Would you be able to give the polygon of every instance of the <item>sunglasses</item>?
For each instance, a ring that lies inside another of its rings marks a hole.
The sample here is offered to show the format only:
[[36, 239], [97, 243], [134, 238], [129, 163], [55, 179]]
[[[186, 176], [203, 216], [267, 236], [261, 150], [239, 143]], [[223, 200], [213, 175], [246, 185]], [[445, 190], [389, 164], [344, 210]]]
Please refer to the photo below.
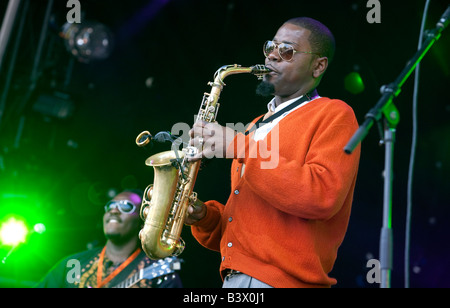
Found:
[[127, 200], [112, 200], [107, 203], [104, 208], [105, 208], [105, 212], [107, 212], [113, 209], [118, 208], [121, 213], [127, 214], [131, 214], [136, 210], [136, 206], [131, 202]]
[[266, 58], [277, 48], [279, 56], [282, 60], [287, 61], [292, 61], [294, 54], [298, 52], [298, 53], [313, 54], [318, 55], [320, 58], [320, 53], [309, 52], [299, 51], [295, 50], [293, 46], [289, 44], [285, 43], [276, 43], [273, 41], [269, 40], [264, 43], [263, 50], [263, 52]]

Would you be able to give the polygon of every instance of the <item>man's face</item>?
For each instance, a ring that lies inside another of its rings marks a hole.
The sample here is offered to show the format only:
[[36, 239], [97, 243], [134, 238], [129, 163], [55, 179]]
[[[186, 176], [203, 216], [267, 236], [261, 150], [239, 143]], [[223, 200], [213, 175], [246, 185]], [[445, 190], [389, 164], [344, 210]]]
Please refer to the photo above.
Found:
[[117, 208], [112, 208], [104, 214], [103, 219], [103, 223], [104, 233], [106, 237], [111, 239], [118, 240], [127, 240], [134, 236], [138, 236], [137, 235], [141, 227], [142, 222], [139, 216], [140, 206], [140, 197], [136, 194], [128, 192], [124, 192], [119, 194], [111, 200], [116, 201], [125, 200], [130, 202], [135, 205], [136, 209], [131, 213], [123, 213]]
[[[265, 65], [274, 71], [265, 75], [265, 81], [271, 83], [275, 89], [275, 95], [288, 99], [296, 97], [301, 92], [307, 90], [314, 85], [313, 71], [316, 55], [296, 52], [291, 61], [285, 61], [279, 56], [277, 47], [266, 58]], [[276, 44], [283, 43], [292, 45], [296, 51], [312, 52], [310, 44], [308, 40], [311, 31], [289, 23], [283, 25], [277, 32], [273, 40]]]

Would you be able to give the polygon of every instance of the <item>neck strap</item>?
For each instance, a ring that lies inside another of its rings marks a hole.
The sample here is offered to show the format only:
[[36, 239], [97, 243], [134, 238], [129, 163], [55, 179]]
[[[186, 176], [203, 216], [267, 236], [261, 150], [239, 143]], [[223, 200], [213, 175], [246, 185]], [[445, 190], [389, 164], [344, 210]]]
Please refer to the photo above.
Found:
[[258, 120], [250, 129], [245, 132], [245, 135], [247, 135], [254, 131], [260, 127], [268, 123], [269, 123], [281, 115], [295, 108], [301, 104], [312, 99], [313, 98], [318, 95], [317, 89], [313, 89], [313, 90], [303, 96], [289, 105], [283, 108], [269, 117], [264, 120], [263, 121], [264, 116], [261, 116]]

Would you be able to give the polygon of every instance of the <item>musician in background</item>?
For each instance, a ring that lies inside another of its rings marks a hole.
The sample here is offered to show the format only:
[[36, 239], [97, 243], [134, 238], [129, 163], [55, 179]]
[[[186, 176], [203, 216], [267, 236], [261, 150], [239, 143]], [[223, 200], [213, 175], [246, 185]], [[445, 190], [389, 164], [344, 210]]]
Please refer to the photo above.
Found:
[[[68, 257], [59, 262], [43, 279], [36, 287], [43, 288], [104, 288], [117, 287], [152, 288], [176, 288], [183, 286], [177, 273], [172, 270], [168, 273], [161, 272], [162, 269], [176, 269], [179, 265], [179, 259], [169, 258], [159, 261], [151, 261], [142, 250], [138, 236], [143, 223], [139, 215], [142, 192], [137, 190], [126, 190], [116, 195], [111, 201], [106, 204], [103, 219], [103, 230], [107, 240], [105, 246], [76, 254]], [[138, 271], [144, 269], [145, 277], [139, 279]]]
[[236, 132], [217, 123], [197, 122], [191, 132], [191, 144], [195, 146], [202, 145], [204, 149], [193, 160], [214, 155], [233, 159], [231, 170], [231, 193], [225, 206], [216, 201], [198, 202], [188, 208], [189, 216], [185, 222], [192, 225], [192, 233], [203, 246], [221, 253], [220, 275], [224, 281], [223, 287], [330, 287], [338, 281], [329, 275], [336, 260], [338, 248], [342, 243], [348, 226], [360, 155], [359, 147], [350, 156], [344, 153], [343, 148], [359, 126], [352, 108], [343, 101], [320, 96], [316, 90], [334, 54], [335, 44], [333, 34], [321, 23], [310, 18], [295, 18], [287, 21], [280, 27], [274, 37], [264, 44], [265, 65], [273, 71], [266, 75], [256, 91], [261, 95], [274, 97], [267, 106], [267, 113], [256, 118], [245, 134]]

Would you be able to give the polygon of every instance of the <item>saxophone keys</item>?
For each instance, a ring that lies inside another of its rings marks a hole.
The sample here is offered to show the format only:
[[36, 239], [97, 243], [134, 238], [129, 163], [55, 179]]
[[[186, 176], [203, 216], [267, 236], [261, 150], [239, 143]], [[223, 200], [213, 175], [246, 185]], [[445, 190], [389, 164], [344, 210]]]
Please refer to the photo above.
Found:
[[198, 197], [197, 198], [198, 194], [196, 192], [192, 192], [192, 193], [189, 197], [189, 204], [191, 205], [195, 205], [193, 204], [197, 201]]
[[146, 193], [147, 200], [151, 200], [152, 199], [153, 191], [153, 184], [149, 185], [149, 186]]
[[189, 157], [191, 157], [195, 156], [199, 152], [198, 148], [192, 146], [188, 146], [188, 147], [183, 148], [183, 152], [185, 152], [185, 155]]
[[142, 213], [142, 217], [143, 215], [144, 219], [148, 216], [149, 208], [148, 204], [143, 210]]

